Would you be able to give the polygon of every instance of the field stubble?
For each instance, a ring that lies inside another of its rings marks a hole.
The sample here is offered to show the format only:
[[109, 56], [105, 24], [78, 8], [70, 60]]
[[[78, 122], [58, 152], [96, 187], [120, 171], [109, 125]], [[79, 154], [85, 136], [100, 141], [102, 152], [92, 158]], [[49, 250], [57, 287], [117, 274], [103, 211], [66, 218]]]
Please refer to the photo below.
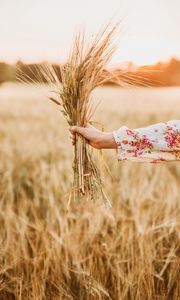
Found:
[[[154, 164], [146, 163], [117, 162], [116, 152], [112, 150], [104, 151], [103, 157], [96, 151], [96, 158], [101, 167], [105, 186], [112, 200], [112, 208], [96, 203], [84, 202], [79, 204], [73, 203], [67, 213], [66, 209], [72, 176], [72, 148], [68, 139], [67, 125], [56, 106], [44, 99], [46, 91], [41, 89], [10, 85], [5, 85], [0, 88], [0, 246], [0, 300], [14, 299], [21, 300], [59, 299], [86, 300], [176, 300], [180, 299], [179, 272], [180, 256], [180, 164], [175, 162]], [[179, 89], [136, 89], [128, 90], [112, 87], [98, 88], [94, 94], [95, 101], [102, 100], [93, 120], [103, 124], [106, 130], [113, 130], [123, 125], [133, 128], [145, 126], [157, 122], [180, 118], [180, 110]], [[108, 163], [111, 175], [107, 171], [103, 164], [103, 159]]]

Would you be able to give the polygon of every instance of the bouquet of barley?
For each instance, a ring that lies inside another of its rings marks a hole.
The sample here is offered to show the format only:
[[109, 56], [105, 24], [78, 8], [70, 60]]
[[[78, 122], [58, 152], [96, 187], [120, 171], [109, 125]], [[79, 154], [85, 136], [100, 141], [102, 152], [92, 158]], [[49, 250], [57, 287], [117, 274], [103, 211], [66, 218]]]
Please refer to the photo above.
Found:
[[[64, 66], [60, 67], [60, 79], [57, 70], [50, 65], [43, 66], [41, 69], [41, 74], [53, 88], [54, 96], [49, 98], [62, 108], [61, 110], [70, 126], [72, 125], [85, 126], [90, 122], [93, 111], [93, 107], [91, 99], [91, 92], [97, 87], [109, 80], [114, 76], [105, 69], [107, 64], [110, 60], [116, 48], [115, 44], [112, 41], [118, 27], [119, 23], [113, 26], [109, 23], [105, 26], [104, 26], [92, 40], [91, 43], [86, 43], [85, 34], [84, 32], [79, 32], [74, 39], [68, 61]], [[73, 171], [74, 175], [71, 195], [70, 199], [78, 200], [83, 197], [93, 200], [100, 197], [109, 202], [109, 200], [103, 188], [100, 172], [97, 166], [93, 161], [91, 152], [87, 140], [81, 136], [77, 136], [74, 150]]]
[[[59, 106], [67, 121], [70, 126], [75, 125], [82, 126], [86, 126], [90, 121], [94, 110], [91, 97], [92, 91], [97, 87], [108, 81], [115, 82], [120, 84], [119, 79], [114, 73], [106, 68], [107, 63], [109, 62], [116, 49], [116, 46], [113, 39], [114, 38], [120, 23], [113, 25], [110, 22], [100, 30], [97, 35], [93, 36], [91, 42], [86, 42], [85, 31], [80, 32], [75, 36], [67, 63], [63, 66], [59, 66], [59, 70], [48, 64], [41, 66], [39, 76], [41, 82], [45, 80], [52, 88], [52, 95], [48, 98]], [[73, 173], [74, 175], [71, 195], [68, 202], [68, 206], [71, 199], [78, 200], [82, 198], [94, 200], [99, 198], [104, 200], [110, 204], [109, 199], [103, 188], [100, 172], [97, 166], [93, 161], [92, 157], [92, 153], [89, 148], [88, 141], [81, 136], [76, 136], [76, 143], [74, 147]]]

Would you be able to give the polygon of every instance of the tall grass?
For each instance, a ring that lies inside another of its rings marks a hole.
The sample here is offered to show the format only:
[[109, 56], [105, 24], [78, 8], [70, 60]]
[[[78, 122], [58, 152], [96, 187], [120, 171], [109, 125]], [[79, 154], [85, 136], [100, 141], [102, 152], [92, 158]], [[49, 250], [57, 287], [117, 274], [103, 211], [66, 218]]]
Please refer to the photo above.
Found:
[[[180, 262], [180, 248], [179, 231], [180, 203], [179, 199], [180, 191], [180, 163], [145, 164], [127, 163], [117, 164], [114, 151], [110, 150], [104, 154], [111, 168], [113, 180], [102, 170], [105, 186], [113, 201], [113, 207], [97, 206], [90, 202], [77, 205], [72, 204], [66, 213], [66, 209], [70, 186], [69, 175], [71, 168], [71, 146], [67, 138], [67, 124], [53, 105], [41, 98], [35, 90], [32, 96], [33, 100], [25, 99], [25, 90], [22, 96], [13, 94], [4, 100], [1, 93], [0, 100], [0, 208], [0, 300], [57, 300], [61, 299], [84, 300], [176, 300], [180, 298], [179, 272]], [[167, 100], [168, 90], [161, 94], [160, 90], [138, 92], [138, 104], [147, 108], [142, 115], [133, 104], [136, 95], [133, 91], [131, 97], [123, 90], [105, 88], [97, 90], [96, 98], [103, 97], [112, 101], [103, 101], [95, 117], [109, 129], [118, 128], [121, 122], [133, 127], [139, 126], [173, 118], [177, 116], [176, 108], [179, 102], [172, 99], [178, 93], [170, 92]], [[157, 103], [166, 104], [159, 110], [151, 107], [156, 96]], [[28, 88], [27, 97], [30, 98], [31, 93]], [[119, 109], [125, 99], [123, 110]]]

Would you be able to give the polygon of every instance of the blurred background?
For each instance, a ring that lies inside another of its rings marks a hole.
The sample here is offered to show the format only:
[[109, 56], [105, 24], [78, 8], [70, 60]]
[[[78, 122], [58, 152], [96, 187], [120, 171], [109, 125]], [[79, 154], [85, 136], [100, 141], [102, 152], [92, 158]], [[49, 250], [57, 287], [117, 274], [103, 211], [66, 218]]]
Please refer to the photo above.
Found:
[[[56, 64], [65, 64], [74, 35], [80, 29], [84, 28], [87, 32], [87, 36], [96, 33], [103, 24], [112, 17], [116, 20], [122, 20], [122, 24], [121, 29], [117, 43], [118, 49], [111, 62], [117, 69], [123, 66], [128, 68], [131, 73], [144, 76], [150, 80], [155, 80], [154, 85], [174, 86], [180, 85], [180, 21], [179, 16], [180, 4], [179, 0], [165, 0], [151, 1], [137, 0], [87, 1], [79, 0], [75, 1], [69, 0], [65, 1], [59, 0], [40, 0], [36, 1], [20, 0], [1, 0], [0, 19], [0, 83], [7, 81], [15, 81], [15, 76], [17, 67], [23, 66], [23, 71], [29, 71], [24, 65], [30, 64], [32, 67], [40, 62], [47, 61]], [[149, 66], [149, 72], [145, 72], [143, 66]]]
[[122, 19], [122, 24], [117, 42], [118, 48], [111, 62], [116, 71], [126, 70], [126, 75], [136, 80], [136, 86], [120, 87], [109, 82], [92, 92], [92, 101], [99, 106], [92, 118], [98, 128], [111, 131], [125, 125], [131, 128], [143, 127], [151, 124], [180, 118], [180, 0], [0, 0], [0, 225], [0, 300], [46, 300], [68, 299], [73, 300], [175, 300], [180, 299], [179, 271], [180, 265], [179, 221], [180, 217], [180, 162], [152, 164], [133, 163], [125, 161], [118, 162], [116, 150], [93, 151], [93, 157], [101, 171], [102, 178], [105, 189], [112, 201], [112, 208], [92, 201], [72, 202], [67, 212], [67, 207], [71, 189], [73, 148], [69, 140], [67, 122], [56, 105], [48, 100], [49, 86], [40, 84], [21, 84], [16, 81], [16, 74], [19, 69], [29, 76], [36, 72], [37, 66], [43, 62], [50, 62], [56, 66], [66, 64], [73, 37], [77, 31], [84, 28], [89, 39], [111, 18], [118, 21]]

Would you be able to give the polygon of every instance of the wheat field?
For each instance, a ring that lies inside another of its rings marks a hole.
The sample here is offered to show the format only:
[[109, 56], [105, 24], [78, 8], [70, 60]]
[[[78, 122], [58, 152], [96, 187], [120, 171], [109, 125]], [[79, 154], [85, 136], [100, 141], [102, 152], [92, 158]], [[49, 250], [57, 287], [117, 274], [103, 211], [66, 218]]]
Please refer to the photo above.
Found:
[[[66, 211], [72, 177], [72, 160], [73, 150], [68, 138], [68, 127], [57, 107], [46, 99], [47, 88], [7, 84], [0, 87], [0, 282], [0, 300], [69, 300], [180, 300], [180, 187], [180, 163], [161, 163], [157, 164], [147, 163], [118, 162], [116, 152], [108, 149], [102, 153], [94, 151], [95, 158], [101, 170], [105, 187], [112, 201], [112, 208], [99, 203], [84, 202], [78, 203], [71, 202], [70, 210]], [[116, 87], [100, 87], [93, 93], [94, 103], [101, 101], [92, 121], [102, 124], [106, 131], [117, 129], [124, 124], [132, 128], [142, 127], [157, 122], [180, 118], [180, 88], [145, 88], [123, 89]]]

